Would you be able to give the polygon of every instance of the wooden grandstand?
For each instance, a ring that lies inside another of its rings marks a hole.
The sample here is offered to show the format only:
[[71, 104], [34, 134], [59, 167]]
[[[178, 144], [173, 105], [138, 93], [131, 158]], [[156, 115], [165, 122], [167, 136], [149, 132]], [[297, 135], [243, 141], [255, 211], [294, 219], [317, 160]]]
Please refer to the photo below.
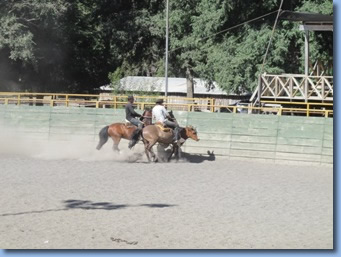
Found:
[[[282, 107], [300, 109], [301, 108], [308, 109], [313, 106], [313, 110], [333, 110], [333, 87], [332, 64], [324, 65], [318, 60], [313, 66], [309, 56], [309, 31], [333, 31], [333, 16], [320, 14], [283, 11], [280, 16], [280, 19], [303, 23], [300, 26], [300, 30], [304, 32], [305, 44], [305, 74], [260, 74], [258, 81], [258, 85], [250, 100], [254, 106], [269, 106], [273, 105]], [[299, 110], [295, 113], [301, 113]]]

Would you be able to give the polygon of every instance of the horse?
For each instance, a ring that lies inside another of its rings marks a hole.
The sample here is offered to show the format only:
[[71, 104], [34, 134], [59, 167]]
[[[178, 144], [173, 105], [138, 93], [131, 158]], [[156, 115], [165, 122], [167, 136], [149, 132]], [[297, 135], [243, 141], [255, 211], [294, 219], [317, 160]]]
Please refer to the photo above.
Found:
[[[107, 141], [110, 135], [114, 143], [113, 148], [114, 151], [120, 151], [118, 147], [119, 144], [122, 138], [125, 139], [129, 140], [131, 139], [134, 132], [137, 128], [136, 126], [130, 123], [113, 123], [113, 124], [106, 126], [100, 130], [99, 135], [99, 142], [96, 148], [99, 151], [102, 147]], [[143, 113], [140, 119], [145, 124], [143, 125], [148, 126], [152, 124], [152, 112], [150, 109], [146, 109]]]
[[173, 143], [173, 131], [169, 128], [163, 128], [161, 124], [156, 123], [156, 124], [145, 127], [142, 131], [142, 140], [144, 144], [145, 150], [146, 155], [149, 162], [151, 161], [149, 154], [151, 154], [154, 162], [157, 162], [158, 160], [152, 148], [156, 143], [158, 143], [166, 148], [167, 146], [172, 145], [172, 152], [168, 158], [169, 162], [174, 153], [178, 161], [179, 157], [179, 149], [188, 138], [190, 138], [196, 141], [200, 141], [199, 140], [196, 129], [192, 126], [187, 126], [181, 129], [180, 134], [181, 138], [178, 143]]

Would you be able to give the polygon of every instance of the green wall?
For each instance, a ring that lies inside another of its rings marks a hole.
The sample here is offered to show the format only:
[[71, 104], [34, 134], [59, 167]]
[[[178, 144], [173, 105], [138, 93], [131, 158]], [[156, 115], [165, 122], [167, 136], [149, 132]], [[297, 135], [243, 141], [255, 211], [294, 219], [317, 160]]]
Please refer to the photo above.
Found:
[[[262, 115], [233, 114], [221, 113], [186, 112], [174, 112], [181, 126], [192, 125], [197, 128], [200, 142], [188, 140], [183, 147], [183, 151], [194, 154], [207, 154], [207, 151], [214, 151], [215, 156], [224, 156], [231, 159], [251, 159], [264, 160], [268, 162], [302, 163], [319, 165], [320, 164], [333, 165], [333, 118]], [[0, 105], [0, 125], [17, 132], [27, 133], [29, 138], [35, 138], [41, 140], [71, 140], [76, 136], [91, 141], [98, 141], [98, 131], [107, 124], [124, 121], [124, 110], [60, 107]]]

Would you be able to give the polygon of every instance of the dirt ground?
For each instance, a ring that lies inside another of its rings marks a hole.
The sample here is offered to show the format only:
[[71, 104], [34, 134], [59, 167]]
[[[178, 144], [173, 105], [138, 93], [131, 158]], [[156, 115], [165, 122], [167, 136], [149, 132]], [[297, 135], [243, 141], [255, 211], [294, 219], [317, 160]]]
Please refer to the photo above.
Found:
[[221, 159], [210, 156], [197, 156], [185, 154], [180, 162], [148, 164], [140, 147], [131, 152], [123, 147], [121, 154], [114, 155], [109, 143], [100, 151], [95, 150], [96, 142], [28, 142], [23, 140], [7, 142], [3, 137], [0, 149], [0, 195], [0, 248], [5, 249], [329, 249], [333, 248], [333, 171], [331, 167], [282, 165]]

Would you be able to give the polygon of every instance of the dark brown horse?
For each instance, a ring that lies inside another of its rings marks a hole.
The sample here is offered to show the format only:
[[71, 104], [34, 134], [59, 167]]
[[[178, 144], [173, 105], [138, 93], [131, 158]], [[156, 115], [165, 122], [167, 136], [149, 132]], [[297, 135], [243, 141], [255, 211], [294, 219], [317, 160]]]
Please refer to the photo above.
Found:
[[142, 134], [143, 141], [145, 148], [145, 152], [149, 162], [151, 161], [150, 154], [155, 162], [159, 160], [157, 158], [152, 148], [157, 142], [165, 148], [170, 145], [172, 145], [172, 152], [168, 158], [169, 162], [173, 154], [175, 154], [176, 158], [179, 159], [179, 147], [189, 138], [190, 138], [196, 141], [200, 141], [199, 140], [196, 129], [191, 126], [188, 126], [182, 129], [180, 133], [181, 137], [180, 142], [182, 143], [173, 143], [173, 131], [170, 129], [163, 129], [160, 125], [156, 124], [157, 125], [151, 125], [143, 129]]
[[[100, 140], [96, 148], [98, 150], [100, 150], [102, 146], [106, 143], [110, 135], [114, 143], [113, 148], [114, 151], [119, 151], [118, 145], [119, 145], [121, 138], [129, 140], [131, 139], [134, 132], [134, 131], [138, 128], [130, 123], [114, 123], [101, 129], [99, 133], [99, 138]], [[152, 113], [150, 109], [146, 109], [142, 115], [142, 121], [146, 127], [152, 123]]]

